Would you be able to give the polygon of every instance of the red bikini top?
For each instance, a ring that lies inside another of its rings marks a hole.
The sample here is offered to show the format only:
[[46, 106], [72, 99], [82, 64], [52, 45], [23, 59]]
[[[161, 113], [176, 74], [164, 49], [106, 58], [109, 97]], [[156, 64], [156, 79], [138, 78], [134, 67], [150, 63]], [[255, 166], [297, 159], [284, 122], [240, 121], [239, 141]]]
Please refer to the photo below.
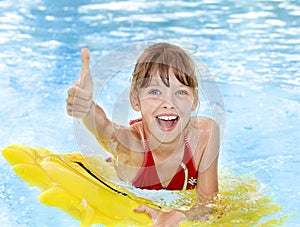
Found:
[[[187, 140], [186, 136], [184, 136], [184, 144], [185, 142], [184, 150], [184, 154], [183, 159], [176, 173], [166, 188], [163, 187], [161, 183], [156, 169], [155, 164], [152, 153], [149, 149], [147, 145], [147, 141], [145, 141], [145, 145], [144, 161], [142, 166], [138, 172], [136, 176], [132, 182], [133, 186], [143, 189], [158, 190], [163, 189], [172, 190], [195, 189], [197, 182], [197, 170], [196, 170], [191, 148]], [[142, 120], [140, 119], [129, 122], [133, 124]]]

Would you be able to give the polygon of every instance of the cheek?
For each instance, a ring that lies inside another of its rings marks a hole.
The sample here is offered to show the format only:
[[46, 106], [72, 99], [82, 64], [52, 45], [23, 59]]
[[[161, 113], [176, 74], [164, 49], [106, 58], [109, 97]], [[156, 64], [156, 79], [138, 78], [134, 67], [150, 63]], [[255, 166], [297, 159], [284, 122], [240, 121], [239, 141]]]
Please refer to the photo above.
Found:
[[194, 100], [192, 99], [178, 99], [177, 101], [176, 99], [177, 107], [180, 108], [183, 112], [187, 113], [185, 112], [191, 112], [193, 110], [194, 104]]
[[148, 110], [155, 110], [160, 104], [159, 99], [151, 98], [146, 98], [142, 100], [141, 99], [140, 105], [141, 103], [141, 109], [142, 111], [145, 110], [143, 111]]

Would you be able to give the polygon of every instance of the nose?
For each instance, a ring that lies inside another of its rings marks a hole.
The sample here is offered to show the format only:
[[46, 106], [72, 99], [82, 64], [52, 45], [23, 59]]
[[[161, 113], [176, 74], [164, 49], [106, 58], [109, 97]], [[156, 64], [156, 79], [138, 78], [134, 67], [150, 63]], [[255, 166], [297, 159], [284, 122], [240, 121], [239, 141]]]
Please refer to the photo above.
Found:
[[175, 106], [174, 98], [172, 94], [171, 93], [167, 93], [167, 95], [166, 93], [162, 99], [162, 108], [167, 109], [173, 109]]
[[174, 106], [167, 102], [164, 102], [162, 106], [164, 109], [173, 109], [174, 107]]

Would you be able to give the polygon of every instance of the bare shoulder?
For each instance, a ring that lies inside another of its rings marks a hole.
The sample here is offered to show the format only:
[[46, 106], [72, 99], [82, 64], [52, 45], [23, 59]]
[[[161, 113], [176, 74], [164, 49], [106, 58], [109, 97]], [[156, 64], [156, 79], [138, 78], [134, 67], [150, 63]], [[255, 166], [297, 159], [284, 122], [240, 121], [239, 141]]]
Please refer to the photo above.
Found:
[[192, 127], [198, 130], [204, 131], [208, 133], [212, 133], [220, 131], [217, 123], [214, 119], [208, 117], [202, 116], [195, 116], [197, 117], [192, 117], [190, 122]]
[[131, 150], [136, 150], [133, 148], [139, 147], [140, 144], [141, 146], [142, 133], [142, 126], [140, 122], [138, 122], [134, 124], [129, 126], [126, 126], [114, 124], [113, 127], [113, 135], [111, 139], [115, 141], [119, 144], [128, 149], [122, 150], [122, 152], [128, 151], [126, 152], [129, 152]]
[[118, 173], [118, 175], [122, 180], [131, 182], [136, 175], [138, 170], [142, 165], [144, 158], [144, 149], [142, 129], [142, 124], [138, 122], [128, 127], [124, 127], [121, 133], [122, 135], [116, 139], [118, 145], [116, 149], [116, 154], [119, 164], [115, 167]]
[[114, 124], [112, 128], [113, 128], [112, 138], [98, 138], [99, 143], [110, 153], [114, 156], [119, 158], [117, 159], [122, 162], [127, 163], [134, 162], [135, 158], [143, 151], [142, 137], [141, 139], [142, 134], [140, 133], [141, 127], [138, 122], [135, 124], [130, 126], [126, 126]]
[[191, 147], [194, 151], [194, 156], [196, 163], [200, 163], [201, 158], [207, 148], [209, 144], [214, 138], [218, 138], [219, 133], [219, 129], [218, 125], [215, 120], [212, 119], [208, 117], [202, 116], [198, 116], [196, 117], [192, 117], [190, 121], [190, 124], [189, 129], [187, 134]]
[[143, 127], [141, 122], [138, 122], [131, 125], [128, 127], [126, 127], [126, 131], [123, 132], [123, 139], [119, 138], [118, 141], [123, 149], [120, 149], [120, 152], [124, 153], [125, 155], [124, 159], [128, 159], [127, 161], [133, 166], [140, 166], [140, 164], [143, 160], [144, 154], [143, 156], [144, 150], [144, 145], [143, 141], [144, 141]]

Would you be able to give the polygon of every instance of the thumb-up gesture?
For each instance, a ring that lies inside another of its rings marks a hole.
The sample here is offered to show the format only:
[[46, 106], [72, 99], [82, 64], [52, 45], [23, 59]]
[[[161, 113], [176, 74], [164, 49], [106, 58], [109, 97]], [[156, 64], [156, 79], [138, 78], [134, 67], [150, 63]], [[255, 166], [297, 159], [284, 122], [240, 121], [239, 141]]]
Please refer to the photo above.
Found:
[[91, 109], [94, 104], [93, 99], [93, 83], [92, 78], [90, 72], [90, 56], [89, 51], [87, 48], [83, 48], [81, 51], [82, 62], [82, 66], [79, 79], [74, 85], [70, 87], [68, 91], [68, 95], [66, 99], [67, 104], [66, 108], [69, 115], [77, 118], [83, 118], [87, 116]]

